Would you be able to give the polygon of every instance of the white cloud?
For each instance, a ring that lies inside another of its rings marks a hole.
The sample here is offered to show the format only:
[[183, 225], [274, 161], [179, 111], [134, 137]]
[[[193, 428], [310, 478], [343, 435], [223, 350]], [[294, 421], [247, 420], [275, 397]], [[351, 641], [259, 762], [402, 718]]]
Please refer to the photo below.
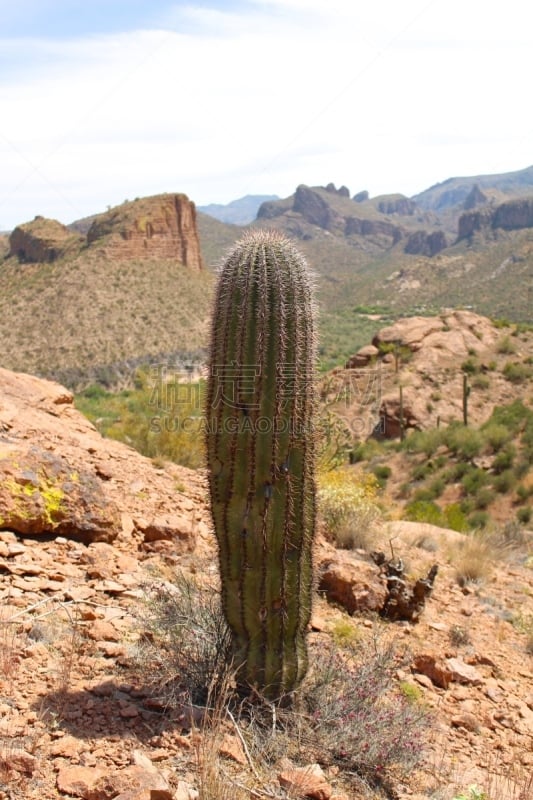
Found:
[[0, 41], [0, 108], [0, 229], [8, 228], [39, 213], [69, 221], [125, 199], [161, 191], [186, 191], [197, 203], [226, 202], [245, 193], [291, 193], [298, 183], [345, 183], [354, 191], [367, 187], [374, 194], [395, 190], [411, 194], [451, 175], [519, 169], [531, 163], [532, 114], [529, 104], [529, 51], [524, 41], [525, 7], [516, 0], [508, 1], [504, 17], [492, 3], [414, 0], [359, 5], [349, 0], [252, 0], [229, 11], [182, 5], [167, 17], [164, 29], [59, 41], [41, 40]]

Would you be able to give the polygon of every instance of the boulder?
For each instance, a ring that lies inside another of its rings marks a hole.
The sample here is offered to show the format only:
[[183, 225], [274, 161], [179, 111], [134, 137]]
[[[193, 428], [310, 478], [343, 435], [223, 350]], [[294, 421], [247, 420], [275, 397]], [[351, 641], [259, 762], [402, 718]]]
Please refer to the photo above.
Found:
[[375, 565], [363, 560], [353, 553], [340, 551], [331, 558], [327, 558], [319, 564], [319, 591], [324, 592], [329, 600], [339, 604], [350, 613], [370, 611], [379, 612], [384, 606], [387, 596], [386, 582]]
[[[200, 539], [209, 537], [209, 515], [207, 510], [202, 476], [175, 464], [167, 470], [156, 469], [150, 460], [124, 444], [102, 437], [91, 423], [74, 408], [72, 394], [59, 384], [20, 373], [14, 373], [0, 368], [0, 528], [31, 536], [56, 535], [84, 542], [111, 542], [118, 537], [139, 542], [167, 539], [177, 554], [193, 550]], [[188, 497], [175, 489], [177, 480], [193, 494]], [[191, 497], [198, 503], [193, 517], [190, 509], [194, 507]]]

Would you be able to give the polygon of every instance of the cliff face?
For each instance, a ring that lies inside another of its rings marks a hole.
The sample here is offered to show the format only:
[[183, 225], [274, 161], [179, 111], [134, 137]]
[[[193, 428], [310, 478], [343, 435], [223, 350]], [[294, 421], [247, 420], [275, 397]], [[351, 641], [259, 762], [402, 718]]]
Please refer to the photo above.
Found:
[[470, 237], [477, 231], [502, 229], [507, 230], [514, 230], [533, 227], [533, 198], [522, 198], [509, 201], [493, 208], [485, 208], [481, 210], [467, 212], [459, 217], [458, 230], [458, 240]]
[[410, 254], [419, 254], [431, 257], [447, 247], [448, 243], [445, 235], [443, 231], [436, 231], [429, 233], [423, 230], [419, 230], [409, 235], [404, 248], [404, 252]]
[[70, 250], [81, 247], [84, 238], [71, 231], [56, 220], [48, 219], [38, 215], [34, 220], [16, 227], [9, 237], [9, 256], [16, 256], [21, 262], [30, 263], [41, 263], [52, 262], [63, 256]]
[[71, 229], [56, 221], [38, 216], [31, 222], [17, 226], [9, 237], [9, 256], [14, 256], [22, 262], [39, 263], [52, 262], [70, 253], [78, 255], [82, 247], [97, 244], [100, 251], [113, 260], [154, 259], [177, 261], [196, 272], [203, 269], [197, 226], [195, 205], [183, 194], [164, 194], [127, 202], [93, 218], [85, 236], [81, 231], [87, 230], [83, 220], [78, 221]]
[[168, 259], [177, 260], [192, 270], [201, 270], [203, 266], [197, 229], [195, 204], [183, 194], [172, 194], [152, 197], [125, 203], [96, 218], [89, 229], [87, 236], [88, 245], [100, 241], [109, 257], [119, 260], [141, 258]]

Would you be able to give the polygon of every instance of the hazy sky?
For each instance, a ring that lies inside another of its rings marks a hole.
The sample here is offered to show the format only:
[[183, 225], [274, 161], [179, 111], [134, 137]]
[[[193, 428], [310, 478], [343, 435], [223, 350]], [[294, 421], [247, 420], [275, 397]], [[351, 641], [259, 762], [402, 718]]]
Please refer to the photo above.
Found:
[[0, 231], [43, 214], [66, 223], [129, 199], [161, 192], [185, 192], [198, 204], [228, 202], [246, 194], [291, 194], [299, 183], [347, 185], [352, 194], [365, 188], [373, 195], [398, 191], [411, 195], [451, 176], [513, 171], [532, 165], [533, 107], [531, 100], [531, 52], [533, 44], [533, 10], [526, 0], [398, 0], [204, 0], [195, 3], [155, 0], [0, 0]]

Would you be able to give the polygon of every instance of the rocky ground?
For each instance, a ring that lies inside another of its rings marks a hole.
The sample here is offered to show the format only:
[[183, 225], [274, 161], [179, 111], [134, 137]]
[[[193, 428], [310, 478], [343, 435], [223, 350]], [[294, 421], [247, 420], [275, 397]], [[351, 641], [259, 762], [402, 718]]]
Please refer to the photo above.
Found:
[[[282, 759], [268, 771], [245, 748], [237, 725], [222, 719], [215, 738], [192, 712], [166, 711], [152, 701], [149, 682], [134, 657], [147, 585], [167, 584], [180, 568], [205, 581], [216, 579], [216, 559], [202, 474], [171, 465], [160, 469], [127, 446], [103, 438], [73, 407], [71, 394], [58, 385], [0, 370], [0, 798], [82, 798], [86, 800], [187, 800], [197, 797], [258, 797], [373, 798], [372, 790], [351, 786], [336, 767], [321, 768]], [[364, 551], [344, 552], [321, 541], [317, 551], [317, 569], [322, 577], [313, 615], [313, 637], [329, 637], [341, 621], [353, 623], [360, 637], [384, 636], [409, 645], [409, 661], [395, 676], [406, 692], [430, 710], [433, 721], [422, 768], [398, 781], [388, 797], [449, 800], [474, 783], [488, 791], [491, 800], [525, 800], [533, 795], [533, 546], [526, 536], [493, 552], [482, 582], [460, 585], [457, 577], [464, 536], [433, 526], [391, 521], [376, 532], [376, 546], [403, 558], [410, 579], [425, 575], [432, 564], [440, 566], [435, 586], [418, 623], [382, 621], [378, 614], [386, 592], [382, 574]], [[218, 777], [205, 769], [211, 763]]]

